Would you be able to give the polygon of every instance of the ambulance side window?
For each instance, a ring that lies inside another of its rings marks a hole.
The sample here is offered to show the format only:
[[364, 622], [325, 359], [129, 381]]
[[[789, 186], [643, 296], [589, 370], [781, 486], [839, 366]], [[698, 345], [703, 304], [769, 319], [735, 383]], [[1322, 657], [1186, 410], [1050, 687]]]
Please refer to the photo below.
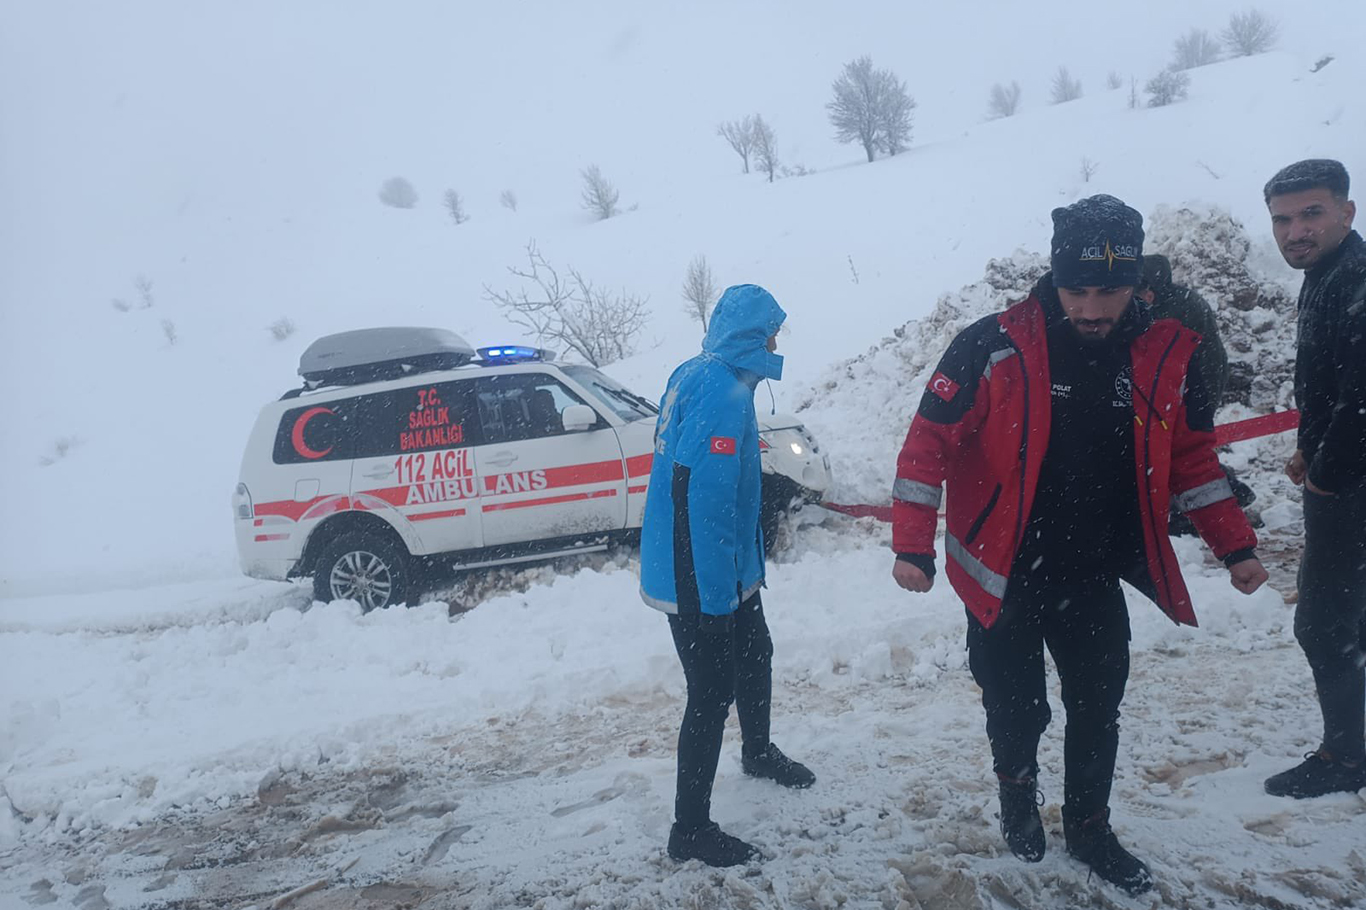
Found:
[[355, 458], [378, 457], [430, 450], [459, 448], [479, 444], [478, 422], [471, 419], [473, 393], [471, 380], [423, 385], [363, 396], [358, 399], [358, 428]]
[[355, 401], [345, 399], [295, 407], [285, 412], [278, 427], [273, 452], [273, 461], [277, 464], [296, 464], [352, 458], [355, 447], [357, 429]]
[[[478, 409], [486, 445], [521, 441], [564, 434], [562, 415], [565, 408], [575, 404], [589, 404], [585, 400], [554, 377], [545, 373], [524, 373], [482, 377], [476, 381]], [[599, 426], [606, 426], [600, 415]]]

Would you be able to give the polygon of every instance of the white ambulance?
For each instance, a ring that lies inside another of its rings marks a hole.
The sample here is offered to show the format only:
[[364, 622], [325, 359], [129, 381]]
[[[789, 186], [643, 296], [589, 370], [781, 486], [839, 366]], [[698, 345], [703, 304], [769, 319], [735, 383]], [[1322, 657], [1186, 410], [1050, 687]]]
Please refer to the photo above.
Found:
[[[253, 577], [278, 580], [312, 576], [318, 600], [352, 599], [367, 610], [409, 601], [431, 575], [603, 550], [617, 541], [638, 538], [652, 458], [656, 405], [590, 366], [554, 362], [552, 352], [519, 346], [473, 349], [459, 336], [443, 329], [394, 327], [351, 331], [320, 338], [300, 358], [303, 385], [263, 408], [249, 438], [232, 504], [242, 571]], [[776, 414], [761, 420], [765, 534], [773, 535], [779, 517], [794, 505], [819, 499], [831, 485], [828, 458], [797, 420]]]

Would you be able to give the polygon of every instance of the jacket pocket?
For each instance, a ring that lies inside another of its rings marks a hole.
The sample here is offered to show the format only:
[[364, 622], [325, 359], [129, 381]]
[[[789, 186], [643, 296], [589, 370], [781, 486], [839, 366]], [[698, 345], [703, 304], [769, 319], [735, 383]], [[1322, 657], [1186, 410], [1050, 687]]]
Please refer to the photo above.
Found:
[[998, 483], [995, 488], [985, 507], [972, 524], [963, 542], [964, 546], [968, 546], [975, 540], [998, 501], [1002, 491], [1002, 484]]

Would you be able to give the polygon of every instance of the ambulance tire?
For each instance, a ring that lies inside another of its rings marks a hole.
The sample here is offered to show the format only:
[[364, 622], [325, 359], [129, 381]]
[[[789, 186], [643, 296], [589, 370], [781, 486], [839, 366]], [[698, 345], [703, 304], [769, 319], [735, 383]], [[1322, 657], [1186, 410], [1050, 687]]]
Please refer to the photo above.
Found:
[[361, 531], [353, 531], [340, 535], [325, 546], [314, 573], [314, 598], [325, 603], [340, 599], [357, 601], [364, 612], [408, 602], [411, 584], [410, 558], [402, 544], [382, 536]]

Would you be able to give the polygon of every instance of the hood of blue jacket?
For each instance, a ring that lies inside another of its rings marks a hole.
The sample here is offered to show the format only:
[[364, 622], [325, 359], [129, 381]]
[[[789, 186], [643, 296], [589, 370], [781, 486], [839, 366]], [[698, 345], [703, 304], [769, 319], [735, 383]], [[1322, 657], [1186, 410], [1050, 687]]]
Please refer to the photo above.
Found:
[[734, 368], [750, 372], [767, 379], [781, 380], [783, 357], [767, 351], [767, 339], [777, 333], [787, 315], [768, 291], [756, 285], [746, 284], [729, 287], [722, 295], [714, 309], [702, 347], [703, 351], [718, 357]]

